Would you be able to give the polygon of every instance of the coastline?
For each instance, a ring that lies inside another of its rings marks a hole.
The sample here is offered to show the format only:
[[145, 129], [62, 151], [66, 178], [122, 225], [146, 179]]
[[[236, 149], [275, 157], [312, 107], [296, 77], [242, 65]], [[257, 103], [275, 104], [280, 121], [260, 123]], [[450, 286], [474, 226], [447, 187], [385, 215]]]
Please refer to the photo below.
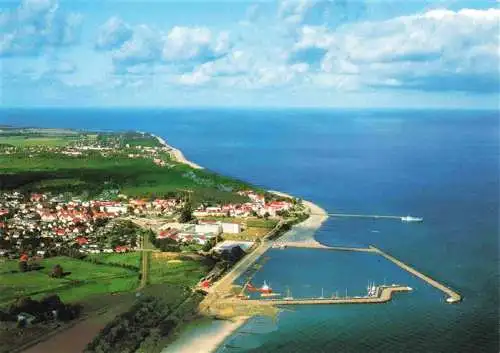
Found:
[[[237, 316], [230, 319], [222, 320], [227, 323], [223, 325], [216, 333], [205, 339], [199, 340], [192, 340], [185, 347], [181, 347], [177, 349], [168, 349], [170, 345], [163, 349], [162, 353], [179, 353], [199, 351], [200, 347], [206, 352], [213, 353], [217, 351], [229, 337], [249, 320], [251, 316]], [[314, 237], [315, 233], [328, 218], [328, 214], [324, 209], [310, 201], [301, 200], [309, 213], [309, 217], [300, 223], [293, 225], [291, 229], [281, 236], [277, 241], [289, 241], [310, 243], [318, 243]], [[170, 149], [171, 154], [176, 161], [190, 166], [196, 169], [205, 169], [194, 162], [188, 160], [179, 149], [167, 144], [164, 139], [156, 135], [152, 135], [164, 146]], [[259, 248], [254, 250], [254, 254], [257, 258], [270, 248], [275, 241], [270, 241], [261, 243]], [[268, 190], [269, 192], [279, 196], [291, 198], [297, 198], [289, 194], [273, 190]], [[236, 270], [243, 263], [239, 262], [225, 277], [226, 277]]]
[[[304, 206], [308, 209], [310, 216], [304, 221], [293, 226], [291, 230], [282, 235], [277, 241], [296, 242], [302, 242], [310, 244], [320, 244], [314, 237], [315, 233], [328, 218], [328, 213], [324, 209], [310, 201], [302, 200]], [[279, 196], [292, 198], [296, 198], [289, 194], [273, 190], [269, 190], [269, 192]]]
[[229, 337], [237, 330], [245, 324], [250, 317], [243, 316], [238, 318], [219, 320], [215, 320], [208, 318], [195, 320], [183, 327], [173, 342], [164, 347], [161, 353], [187, 353], [198, 352], [215, 353], [224, 342]]
[[162, 138], [156, 135], [152, 134], [150, 135], [154, 137], [165, 147], [168, 148], [171, 155], [173, 159], [179, 163], [185, 164], [195, 169], [204, 169], [204, 168], [197, 164], [189, 160], [183, 155], [182, 151], [166, 143], [166, 141]]

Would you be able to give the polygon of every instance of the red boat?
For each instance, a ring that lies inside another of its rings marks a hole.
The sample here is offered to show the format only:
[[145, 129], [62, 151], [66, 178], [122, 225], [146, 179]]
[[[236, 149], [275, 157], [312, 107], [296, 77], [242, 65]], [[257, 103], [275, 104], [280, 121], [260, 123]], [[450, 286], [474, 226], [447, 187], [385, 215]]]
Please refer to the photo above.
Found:
[[257, 288], [253, 286], [250, 282], [248, 284], [247, 282], [246, 289], [250, 292], [256, 292], [265, 293], [267, 294], [272, 293], [272, 288], [268, 286], [266, 282], [264, 280], [264, 283], [262, 287], [261, 288]]

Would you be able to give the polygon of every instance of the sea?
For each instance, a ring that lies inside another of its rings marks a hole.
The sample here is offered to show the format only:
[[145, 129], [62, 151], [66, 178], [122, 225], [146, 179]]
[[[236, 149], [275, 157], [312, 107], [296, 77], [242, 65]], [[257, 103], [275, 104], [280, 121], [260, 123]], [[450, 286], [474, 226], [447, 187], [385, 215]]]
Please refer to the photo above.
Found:
[[[216, 353], [256, 352], [283, 353], [312, 353], [417, 352], [422, 353], [499, 352], [499, 173], [500, 147], [499, 112], [483, 110], [402, 110], [241, 109], [1, 109], [0, 124], [23, 126], [121, 131], [126, 130], [148, 131], [164, 137], [167, 142], [181, 149], [188, 158], [208, 169], [270, 189], [279, 190], [316, 203], [330, 213], [351, 213], [424, 217], [424, 223], [408, 223], [387, 219], [349, 219], [330, 217], [315, 234], [316, 240], [327, 245], [376, 246], [464, 295], [461, 304], [446, 304], [444, 294], [380, 257], [371, 254], [299, 249], [271, 249], [262, 259], [262, 269], [254, 276], [254, 284], [259, 285], [266, 281], [279, 293], [291, 292], [294, 297], [365, 295], [368, 282], [410, 285], [414, 291], [396, 295], [390, 303], [373, 305], [289, 306], [275, 318], [255, 317], [227, 338]], [[197, 339], [196, 327], [190, 337]]]

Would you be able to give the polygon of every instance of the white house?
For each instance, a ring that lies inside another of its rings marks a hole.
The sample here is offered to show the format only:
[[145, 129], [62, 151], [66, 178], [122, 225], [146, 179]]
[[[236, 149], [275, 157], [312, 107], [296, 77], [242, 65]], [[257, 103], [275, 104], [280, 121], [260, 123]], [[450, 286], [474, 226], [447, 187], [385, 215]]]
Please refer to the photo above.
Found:
[[127, 206], [119, 205], [115, 205], [111, 206], [106, 206], [105, 208], [107, 212], [112, 213], [125, 214], [129, 211], [128, 210]]
[[221, 234], [222, 230], [222, 226], [219, 224], [199, 224], [195, 225], [195, 233], [200, 233], [204, 234], [209, 233], [213, 233], [217, 235]]
[[241, 232], [241, 228], [240, 224], [236, 223], [221, 223], [223, 233], [232, 234], [236, 234]]

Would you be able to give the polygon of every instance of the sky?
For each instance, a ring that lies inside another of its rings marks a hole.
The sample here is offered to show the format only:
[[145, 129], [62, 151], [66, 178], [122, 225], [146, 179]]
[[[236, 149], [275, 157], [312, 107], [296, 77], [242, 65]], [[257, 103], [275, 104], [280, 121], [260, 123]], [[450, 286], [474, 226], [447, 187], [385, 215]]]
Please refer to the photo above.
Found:
[[0, 102], [3, 107], [61, 106], [66, 107], [331, 107], [354, 108], [437, 108], [499, 109], [499, 41], [500, 1], [410, 0], [284, 0], [280, 1], [204, 0], [79, 0], [0, 0]]

